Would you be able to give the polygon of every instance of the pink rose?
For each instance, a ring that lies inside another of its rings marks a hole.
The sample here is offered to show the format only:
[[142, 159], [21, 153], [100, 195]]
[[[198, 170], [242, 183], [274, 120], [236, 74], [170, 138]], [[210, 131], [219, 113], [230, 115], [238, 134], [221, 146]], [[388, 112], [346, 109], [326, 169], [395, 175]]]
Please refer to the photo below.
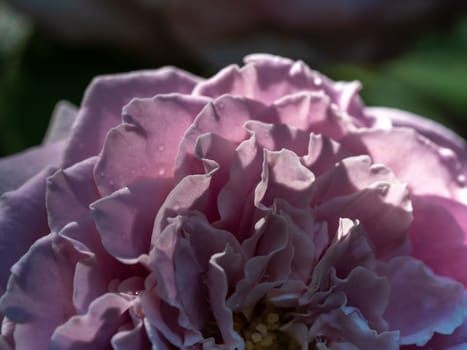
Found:
[[2, 322], [0, 349], [113, 349], [117, 350], [162, 349], [460, 349], [467, 345], [466, 299], [467, 267], [466, 151], [463, 140], [442, 126], [402, 111], [365, 107], [358, 97], [359, 83], [334, 82], [302, 63], [266, 55], [251, 55], [243, 68], [231, 65], [206, 81], [174, 68], [102, 77], [93, 80], [79, 109], [64, 104], [58, 108], [44, 146], [0, 161], [3, 194], [0, 204], [0, 314]]

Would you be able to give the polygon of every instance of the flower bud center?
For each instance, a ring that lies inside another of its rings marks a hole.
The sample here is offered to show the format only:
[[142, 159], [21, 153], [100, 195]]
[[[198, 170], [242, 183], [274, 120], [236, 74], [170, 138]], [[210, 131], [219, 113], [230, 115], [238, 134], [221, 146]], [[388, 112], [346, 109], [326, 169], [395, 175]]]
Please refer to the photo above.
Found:
[[259, 304], [255, 309], [249, 320], [242, 313], [234, 313], [234, 328], [237, 333], [242, 336], [245, 342], [245, 350], [275, 350], [290, 349], [290, 350], [301, 349], [296, 340], [290, 337], [281, 331], [281, 327], [284, 323], [280, 312], [270, 305]]

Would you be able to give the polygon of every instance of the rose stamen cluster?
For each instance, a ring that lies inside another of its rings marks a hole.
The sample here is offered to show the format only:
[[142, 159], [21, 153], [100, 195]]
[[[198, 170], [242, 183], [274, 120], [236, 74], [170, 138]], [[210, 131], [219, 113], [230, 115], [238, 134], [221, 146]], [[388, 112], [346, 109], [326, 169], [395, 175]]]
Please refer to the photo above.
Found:
[[280, 319], [281, 311], [276, 309], [270, 305], [262, 305], [260, 303], [256, 307], [251, 319], [247, 320], [243, 314], [234, 314], [234, 328], [237, 333], [241, 335], [245, 342], [245, 350], [264, 350], [295, 349], [299, 349], [300, 345], [295, 340], [284, 333], [280, 329], [282, 323]]

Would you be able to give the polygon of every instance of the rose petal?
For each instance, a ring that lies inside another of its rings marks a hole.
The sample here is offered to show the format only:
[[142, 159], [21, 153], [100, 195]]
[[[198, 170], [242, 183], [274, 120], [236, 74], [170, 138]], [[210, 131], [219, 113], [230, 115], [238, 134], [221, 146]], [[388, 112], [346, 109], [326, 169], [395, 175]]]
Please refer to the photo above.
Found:
[[330, 233], [335, 232], [339, 217], [346, 217], [359, 220], [364, 227], [375, 248], [376, 252], [379, 257], [401, 254], [407, 250], [407, 232], [412, 219], [412, 208], [407, 187], [396, 179], [389, 169], [380, 165], [372, 165], [367, 156], [346, 158], [333, 169], [316, 180], [313, 186], [314, 190], [312, 201], [312, 206], [316, 207], [315, 212], [317, 219], [328, 221]]
[[181, 70], [168, 67], [153, 71], [146, 71], [115, 75], [104, 76], [93, 79], [86, 92], [72, 132], [70, 142], [66, 150], [63, 165], [67, 167], [84, 159], [97, 154], [103, 145], [105, 137], [108, 131], [120, 123], [122, 107], [136, 97], [142, 98], [155, 96], [157, 94], [180, 92], [189, 94], [200, 79]]
[[123, 323], [125, 318], [125, 314], [130, 305], [130, 301], [114, 293], [108, 293], [95, 300], [90, 306], [88, 313], [82, 316], [75, 316], [71, 318], [65, 323], [56, 329], [50, 340], [51, 343], [50, 348], [55, 349], [71, 350], [86, 349], [92, 350], [104, 348], [108, 346], [112, 337]]
[[467, 287], [467, 271], [460, 267], [467, 263], [467, 206], [451, 200], [437, 196], [413, 196], [414, 210], [414, 221], [410, 228], [410, 238], [413, 250], [412, 255], [421, 260], [438, 274], [450, 277], [462, 283]]
[[179, 94], [159, 95], [151, 99], [134, 99], [123, 108], [123, 123], [109, 132], [106, 138], [104, 146], [96, 165], [95, 176], [99, 190], [102, 195], [108, 195], [118, 189], [126, 186], [136, 180], [144, 178], [160, 178], [169, 180], [173, 178], [174, 164], [179, 144], [186, 129], [192, 124], [193, 120], [209, 100], [204, 98], [187, 96]]
[[417, 130], [417, 132], [421, 134], [440, 146], [452, 149], [457, 153], [460, 158], [465, 158], [467, 149], [466, 142], [462, 138], [452, 131], [444, 126], [429, 119], [421, 117], [412, 113], [394, 108], [378, 107], [365, 108], [365, 114], [371, 117], [375, 118], [375, 122], [381, 120], [389, 120], [394, 127], [406, 127]]
[[388, 281], [384, 277], [378, 276], [375, 272], [360, 266], [356, 266], [345, 279], [340, 279], [334, 276], [333, 283], [335, 287], [334, 291], [341, 291], [345, 293], [347, 300], [347, 305], [358, 309], [365, 319], [370, 327], [380, 332], [387, 330], [387, 322], [384, 320], [383, 315], [388, 303], [389, 299], [390, 290]]
[[167, 194], [167, 182], [162, 179], [146, 179], [134, 183], [108, 196], [98, 200], [90, 206], [103, 245], [109, 254], [124, 263], [131, 264], [136, 263], [141, 255], [149, 253], [152, 227], [156, 214]]
[[318, 177], [329, 171], [340, 161], [351, 156], [351, 154], [340, 144], [322, 135], [309, 134], [308, 153], [302, 157], [303, 164], [312, 171], [315, 176]]
[[60, 163], [64, 146], [63, 142], [56, 142], [43, 146], [35, 147], [14, 155], [3, 158], [0, 161], [0, 195], [9, 191], [14, 191], [31, 179], [38, 173], [49, 167], [56, 166]]
[[39, 238], [49, 233], [49, 228], [47, 224], [47, 217], [45, 205], [45, 180], [54, 170], [49, 168], [44, 170], [32, 178], [17, 190], [3, 194], [0, 198], [0, 255], [2, 259], [0, 266], [0, 294], [2, 294], [6, 285], [7, 280], [10, 274], [10, 268], [29, 248]]
[[401, 182], [407, 182], [413, 194], [422, 195], [437, 195], [449, 198], [454, 198], [462, 202], [467, 202], [467, 190], [464, 186], [463, 178], [458, 178], [461, 173], [461, 165], [454, 152], [448, 149], [439, 147], [428, 139], [422, 136], [412, 129], [402, 128], [394, 128], [390, 130], [371, 129], [355, 132], [342, 140], [345, 146], [355, 154], [368, 154], [374, 162], [381, 163], [390, 168]]
[[147, 336], [142, 321], [136, 327], [131, 330], [127, 331], [121, 331], [117, 333], [112, 337], [111, 342], [112, 346], [114, 350], [136, 350], [134, 349], [143, 350], [151, 350], [151, 344]]
[[94, 157], [75, 164], [71, 167], [64, 170], [60, 169], [47, 179], [46, 201], [49, 226], [53, 232], [57, 233], [70, 222], [84, 220], [89, 216], [89, 204], [98, 199], [98, 194], [93, 175], [93, 170], [96, 160]]
[[284, 149], [290, 150], [299, 155], [305, 155], [308, 149], [309, 137], [309, 133], [286, 124], [269, 124], [254, 120], [245, 122], [244, 127], [254, 135], [255, 140], [260, 147], [273, 151], [277, 151]]
[[[186, 131], [179, 148], [176, 160], [175, 173], [175, 183], [177, 183], [184, 177], [190, 174], [201, 173], [202, 169], [199, 163], [195, 156], [195, 146], [199, 137], [204, 134], [209, 133], [214, 133], [229, 141], [238, 143], [247, 138], [248, 134], [243, 125], [246, 121], [259, 118], [260, 112], [265, 110], [265, 106], [257, 101], [250, 100], [246, 98], [237, 96], [225, 95], [206, 105], [190, 127]], [[235, 118], [231, 117], [234, 114]]]
[[280, 57], [269, 55], [250, 55], [245, 58], [246, 65], [240, 69], [238, 66], [230, 66], [222, 70], [216, 75], [208, 80], [199, 84], [194, 90], [194, 94], [198, 94], [206, 96], [217, 97], [225, 94], [240, 95], [260, 101], [264, 103], [269, 104], [278, 98], [295, 92], [307, 90], [319, 90], [321, 84], [314, 84], [321, 81], [321, 74], [312, 71], [301, 61], [296, 62]]
[[467, 302], [464, 289], [462, 285], [450, 279], [436, 275], [420, 261], [409, 257], [397, 257], [388, 262], [378, 264], [377, 272], [388, 279], [391, 289], [389, 303], [384, 315], [390, 329], [400, 331], [400, 344], [414, 344], [418, 346], [423, 346], [430, 340], [434, 332], [444, 334], [450, 334], [463, 323], [467, 309]]
[[56, 105], [52, 114], [51, 120], [45, 136], [43, 140], [43, 144], [49, 144], [65, 140], [69, 137], [70, 132], [74, 122], [75, 122], [78, 111], [77, 107], [66, 101], [59, 101]]
[[79, 256], [65, 241], [61, 241], [58, 245], [52, 246], [52, 236], [48, 235], [37, 240], [26, 254], [13, 266], [6, 293], [0, 298], [0, 311], [16, 324], [14, 332], [15, 345], [17, 349], [48, 348], [50, 337], [55, 328], [67, 320], [75, 311], [72, 302], [72, 279], [74, 266]]
[[351, 310], [337, 310], [323, 314], [314, 322], [309, 331], [310, 340], [313, 340], [320, 336], [333, 340], [332, 343], [341, 346], [336, 349], [368, 349], [395, 350], [399, 349], [398, 335], [397, 332], [383, 332], [379, 334], [375, 331], [369, 328], [365, 321], [358, 314], [358, 312]]
[[238, 255], [227, 246], [225, 251], [214, 254], [210, 259], [209, 264], [208, 279], [210, 306], [218, 327], [222, 335], [223, 341], [227, 348], [236, 348], [241, 347], [244, 342], [240, 336], [234, 329], [232, 311], [226, 304], [226, 299], [229, 288], [228, 278], [226, 277], [231, 273], [227, 272], [232, 268], [231, 264], [236, 262]]

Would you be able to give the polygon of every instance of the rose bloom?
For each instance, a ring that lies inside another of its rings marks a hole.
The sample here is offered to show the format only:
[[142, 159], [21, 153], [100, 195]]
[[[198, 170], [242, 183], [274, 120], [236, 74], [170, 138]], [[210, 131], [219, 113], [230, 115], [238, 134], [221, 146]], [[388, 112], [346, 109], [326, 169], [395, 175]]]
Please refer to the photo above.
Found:
[[206, 80], [174, 68], [100, 77], [91, 82], [79, 110], [65, 103], [58, 106], [44, 145], [0, 161], [2, 194], [0, 206], [0, 309], [2, 320], [0, 346], [1, 350], [168, 349], [317, 349], [322, 350], [463, 349], [467, 346], [466, 297], [467, 270], [466, 150], [463, 140], [442, 126], [403, 111], [381, 108], [366, 108], [358, 97], [359, 83], [334, 82], [298, 61], [266, 55], [247, 56], [244, 67], [230, 66]]

